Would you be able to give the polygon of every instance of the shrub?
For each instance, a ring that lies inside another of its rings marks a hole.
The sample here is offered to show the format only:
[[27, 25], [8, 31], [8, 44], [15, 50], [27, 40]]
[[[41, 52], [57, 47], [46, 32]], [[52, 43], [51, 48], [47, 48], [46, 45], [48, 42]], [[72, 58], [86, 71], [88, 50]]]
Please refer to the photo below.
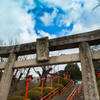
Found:
[[43, 97], [43, 93], [40, 92], [42, 91], [30, 90], [28, 93], [28, 97], [30, 100], [33, 95], [37, 95], [37, 94], [42, 97]]
[[41, 91], [41, 87], [35, 87], [31, 90], [34, 90]]
[[[45, 96], [56, 88], [53, 87], [43, 87], [43, 96]], [[34, 87], [33, 90], [40, 91], [41, 91], [41, 87]]]
[[98, 90], [99, 92], [99, 97], [100, 95], [100, 86]]
[[100, 80], [98, 80], [97, 85], [99, 89], [100, 86]]
[[96, 78], [97, 82], [100, 80], [100, 77], [98, 77]]
[[[12, 97], [8, 97], [8, 99], [6, 100], [25, 100], [25, 97], [19, 96], [14, 96]], [[31, 99], [26, 99], [29, 100]]]
[[59, 90], [61, 90], [65, 87], [61, 84], [58, 85], [57, 83], [54, 84], [56, 89], [58, 86]]
[[39, 95], [33, 95], [31, 98], [31, 100], [40, 100], [42, 97]]
[[[70, 81], [61, 77], [60, 78], [60, 84], [63, 84], [65, 87], [69, 82]], [[58, 83], [58, 78], [55, 78], [54, 81], [56, 83]]]
[[43, 96], [45, 96], [51, 92], [56, 88], [53, 87], [44, 87], [43, 90]]

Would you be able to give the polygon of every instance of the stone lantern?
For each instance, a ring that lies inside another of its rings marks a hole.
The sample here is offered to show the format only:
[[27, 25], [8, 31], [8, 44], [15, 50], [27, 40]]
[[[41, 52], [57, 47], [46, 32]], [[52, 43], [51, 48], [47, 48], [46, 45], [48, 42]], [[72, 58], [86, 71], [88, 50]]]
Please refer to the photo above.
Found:
[[96, 73], [98, 78], [99, 76], [100, 78], [100, 68], [99, 68]]
[[51, 79], [51, 88], [52, 86], [54, 76], [53, 72], [51, 75], [50, 73], [51, 77], [50, 75]]
[[70, 80], [70, 75], [68, 75], [68, 79]]
[[64, 71], [63, 76], [64, 74], [64, 78], [65, 80], [66, 73]]
[[27, 100], [27, 96], [29, 84], [29, 81], [30, 83], [33, 78], [32, 75], [27, 75], [26, 78], [27, 85], [26, 89], [25, 100]]
[[61, 75], [59, 74], [57, 75], [58, 79], [58, 86], [59, 84], [59, 83]]
[[41, 77], [42, 84], [41, 87], [41, 93], [43, 93], [43, 89], [44, 81], [46, 80], [46, 76], [44, 75], [42, 76]]

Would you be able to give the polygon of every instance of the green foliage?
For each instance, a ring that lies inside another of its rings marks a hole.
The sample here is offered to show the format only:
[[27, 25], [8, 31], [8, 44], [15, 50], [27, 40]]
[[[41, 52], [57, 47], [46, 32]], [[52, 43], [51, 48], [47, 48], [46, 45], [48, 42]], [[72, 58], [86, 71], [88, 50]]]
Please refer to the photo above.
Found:
[[100, 80], [98, 80], [97, 85], [99, 89], [100, 87]]
[[31, 90], [34, 90], [41, 91], [41, 87], [35, 87]]
[[44, 87], [43, 90], [43, 96], [45, 96], [51, 92], [56, 88], [53, 87]]
[[28, 97], [30, 100], [33, 95], [37, 95], [37, 94], [42, 97], [43, 97], [43, 93], [40, 92], [42, 91], [30, 90], [28, 93]]
[[100, 77], [98, 77], [96, 78], [97, 82], [97, 83], [99, 95], [100, 97]]
[[[62, 77], [60, 77], [60, 84], [63, 84], [65, 87], [69, 82], [69, 80], [65, 79]], [[58, 78], [54, 78], [54, 83], [58, 83]]]
[[98, 77], [96, 78], [97, 82], [100, 80], [100, 77]]
[[38, 87], [41, 87], [41, 84], [39, 84]]
[[62, 76], [60, 77], [64, 77], [63, 72], [64, 74], [64, 70], [60, 70], [58, 73]]
[[40, 100], [41, 98], [41, 96], [37, 94], [38, 95], [33, 95], [31, 98], [31, 100]]
[[95, 70], [95, 74], [97, 70], [98, 70], [100, 66], [100, 61], [93, 61], [94, 68]]
[[82, 79], [82, 77], [80, 69], [78, 65], [76, 64], [78, 63], [73, 64], [75, 63], [70, 63], [69, 65], [68, 63], [64, 70], [68, 75], [69, 73], [71, 77], [69, 78], [74, 79]]
[[99, 97], [100, 95], [100, 86], [98, 90], [99, 92]]
[[[53, 87], [43, 87], [43, 96], [45, 96], [56, 88]], [[33, 90], [41, 91], [41, 87], [34, 87]]]
[[62, 90], [64, 87], [64, 85], [60, 84], [59, 85], [56, 83], [54, 84], [56, 89], [58, 86], [59, 90]]
[[[25, 97], [19, 96], [14, 96], [12, 97], [8, 97], [8, 99], [6, 100], [25, 100]], [[31, 99], [26, 99], [29, 100]]]

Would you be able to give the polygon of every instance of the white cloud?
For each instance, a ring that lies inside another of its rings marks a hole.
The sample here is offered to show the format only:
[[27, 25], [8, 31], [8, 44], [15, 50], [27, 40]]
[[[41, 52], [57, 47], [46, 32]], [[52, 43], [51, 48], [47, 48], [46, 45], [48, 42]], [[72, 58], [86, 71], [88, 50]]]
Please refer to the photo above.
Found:
[[54, 34], [50, 34], [47, 32], [42, 31], [44, 30], [38, 30], [38, 33], [40, 33], [40, 36], [44, 37], [48, 36], [46, 37], [49, 37], [49, 39], [58, 37]]
[[[28, 6], [27, 6], [24, 8], [22, 8], [23, 2], [21, 1], [13, 1], [7, 0], [9, 1], [4, 2], [6, 1], [0, 1], [0, 37], [4, 39], [5, 40], [9, 39], [10, 38], [14, 39], [15, 38], [20, 39], [21, 43], [26, 42], [35, 41], [35, 40], [38, 36], [36, 34], [34, 30], [35, 22], [35, 20], [32, 20], [32, 16], [33, 18], [32, 14], [28, 14], [27, 11], [30, 8], [30, 5], [28, 9]], [[28, 31], [29, 29], [30, 33], [29, 35]], [[34, 2], [33, 2], [31, 6], [32, 8], [32, 6]], [[33, 7], [34, 9], [34, 6]]]
[[[64, 15], [60, 14], [62, 15], [59, 15], [57, 22], [57, 24], [60, 28], [62, 25], [66, 25], [64, 26], [69, 27], [71, 24], [72, 22], [74, 25], [72, 30], [73, 31], [69, 33], [71, 34], [74, 34], [84, 32], [93, 30], [100, 29], [100, 21], [99, 19], [100, 15], [99, 11], [100, 13], [100, 7], [96, 9], [92, 12], [92, 9], [99, 3], [95, 0], [90, 0], [92, 1], [88, 0], [63, 0], [63, 3], [62, 0], [42, 0], [42, 1], [40, 0], [40, 1], [45, 3], [46, 4], [50, 7], [59, 7], [63, 10], [64, 10], [66, 14]], [[83, 2], [84, 4], [84, 5], [82, 8], [81, 5]]]
[[[77, 18], [72, 30], [70, 33], [70, 34], [74, 34], [79, 33], [90, 31], [100, 29], [100, 22], [99, 17], [100, 19], [100, 13], [97, 12], [100, 12], [100, 9], [99, 8], [95, 9], [92, 13], [92, 9], [96, 6], [96, 4], [95, 0], [93, 0], [90, 2], [87, 0], [86, 2], [85, 0], [84, 8], [82, 8], [82, 12], [83, 13], [79, 14], [78, 18]], [[80, 9], [77, 11], [81, 12], [81, 9]]]
[[66, 29], [63, 29], [59, 32], [60, 36], [65, 36], [67, 34], [68, 36], [70, 31]]
[[54, 10], [52, 13], [53, 14], [48, 13], [44, 13], [44, 16], [40, 17], [40, 18], [44, 24], [45, 26], [49, 26], [53, 24], [53, 21], [54, 19], [57, 15], [57, 9], [55, 7]]
[[62, 0], [64, 1], [60, 0], [41, 0], [39, 1], [43, 2], [47, 4], [47, 6], [52, 7], [59, 7], [63, 10], [65, 11], [71, 9], [72, 8], [76, 8], [78, 3], [85, 1], [83, 0]]

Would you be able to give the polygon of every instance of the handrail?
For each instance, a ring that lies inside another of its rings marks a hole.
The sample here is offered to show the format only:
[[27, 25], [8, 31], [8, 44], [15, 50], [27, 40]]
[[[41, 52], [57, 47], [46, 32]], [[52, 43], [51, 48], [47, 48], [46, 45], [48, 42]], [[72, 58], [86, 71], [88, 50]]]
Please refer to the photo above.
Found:
[[55, 98], [55, 94], [59, 93], [59, 88], [57, 87], [56, 89], [51, 92], [41, 99], [42, 100], [50, 100], [52, 96], [53, 97], [54, 96]]
[[83, 82], [82, 82], [79, 87], [78, 90], [76, 86], [74, 89], [67, 99], [68, 100], [73, 100], [73, 96], [74, 97], [74, 99], [76, 94], [80, 94], [80, 92], [83, 86]]
[[75, 96], [77, 93], [77, 87], [74, 88], [74, 89], [67, 99], [68, 100], [74, 100], [72, 99], [76, 97]]
[[62, 94], [73, 84], [73, 80], [67, 84], [61, 91], [60, 94]]
[[83, 82], [82, 82], [79, 87], [78, 90], [78, 94], [80, 94], [80, 92], [83, 86]]

